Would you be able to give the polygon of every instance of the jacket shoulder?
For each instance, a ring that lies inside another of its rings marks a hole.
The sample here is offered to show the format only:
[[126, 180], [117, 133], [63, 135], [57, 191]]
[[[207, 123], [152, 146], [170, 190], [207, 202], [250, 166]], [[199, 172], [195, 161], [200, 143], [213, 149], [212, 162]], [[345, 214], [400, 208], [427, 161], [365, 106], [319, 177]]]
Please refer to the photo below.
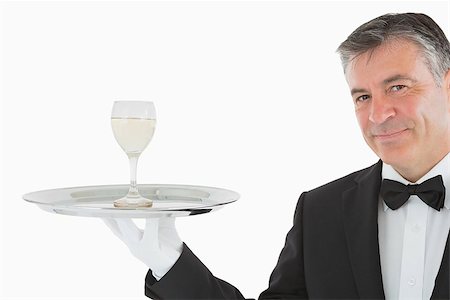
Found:
[[322, 198], [325, 196], [340, 195], [341, 193], [357, 184], [357, 181], [362, 178], [369, 174], [373, 171], [378, 167], [380, 167], [381, 161], [378, 162], [368, 167], [354, 172], [313, 189], [307, 192], [308, 198]]

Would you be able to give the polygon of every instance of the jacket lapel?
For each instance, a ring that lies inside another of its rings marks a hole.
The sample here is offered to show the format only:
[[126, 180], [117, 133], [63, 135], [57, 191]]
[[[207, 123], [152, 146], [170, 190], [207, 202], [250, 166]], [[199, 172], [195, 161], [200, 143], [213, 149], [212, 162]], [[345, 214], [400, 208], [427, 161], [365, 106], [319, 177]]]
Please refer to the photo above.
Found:
[[379, 249], [378, 238], [378, 198], [381, 181], [381, 173], [382, 163], [380, 159], [378, 163], [362, 172], [355, 179], [355, 186], [347, 190], [343, 194], [343, 203], [344, 225], [350, 260], [356, 285], [360, 298], [380, 299], [385, 297], [383, 289]]

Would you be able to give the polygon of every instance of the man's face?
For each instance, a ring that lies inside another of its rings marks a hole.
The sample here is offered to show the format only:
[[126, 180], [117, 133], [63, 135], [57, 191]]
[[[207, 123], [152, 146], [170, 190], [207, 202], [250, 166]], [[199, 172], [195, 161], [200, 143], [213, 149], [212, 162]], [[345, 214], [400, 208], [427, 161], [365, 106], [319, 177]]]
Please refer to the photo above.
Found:
[[357, 118], [365, 140], [369, 146], [384, 162], [393, 166], [398, 172], [404, 171], [408, 172], [412, 168], [429, 169], [433, 166], [450, 151], [450, 72], [446, 73], [440, 88], [436, 83], [423, 58], [417, 45], [405, 40], [397, 40], [388, 42], [357, 57], [346, 68], [346, 78], [352, 93]]

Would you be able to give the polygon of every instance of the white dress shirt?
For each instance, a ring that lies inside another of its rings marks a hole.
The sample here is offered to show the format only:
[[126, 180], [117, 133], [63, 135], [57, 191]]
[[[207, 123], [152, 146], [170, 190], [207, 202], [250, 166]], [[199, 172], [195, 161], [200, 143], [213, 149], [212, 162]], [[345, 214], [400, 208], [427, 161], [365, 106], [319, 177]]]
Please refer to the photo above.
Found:
[[[396, 210], [390, 210], [380, 196], [378, 219], [380, 256], [383, 283], [386, 299], [430, 299], [434, 288], [434, 283], [440, 267], [450, 227], [450, 152], [431, 170], [414, 184], [418, 184], [437, 175], [442, 175], [446, 192], [444, 207], [439, 211], [428, 206], [417, 195], [412, 195], [404, 205]], [[383, 163], [382, 174], [382, 179], [388, 179], [395, 180], [404, 184], [413, 184], [405, 179], [389, 165]]]

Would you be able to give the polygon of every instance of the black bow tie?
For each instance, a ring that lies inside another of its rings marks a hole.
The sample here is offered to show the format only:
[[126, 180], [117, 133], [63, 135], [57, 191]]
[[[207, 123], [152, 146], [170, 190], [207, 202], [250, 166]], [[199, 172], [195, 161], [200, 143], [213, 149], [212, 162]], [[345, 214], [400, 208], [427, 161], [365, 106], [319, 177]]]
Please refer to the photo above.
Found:
[[411, 195], [416, 195], [425, 203], [438, 211], [444, 206], [445, 194], [445, 188], [443, 182], [442, 176], [438, 175], [423, 182], [421, 184], [405, 185], [399, 182], [387, 179], [384, 179], [381, 185], [380, 193], [387, 206], [393, 210], [398, 209], [407, 201]]

